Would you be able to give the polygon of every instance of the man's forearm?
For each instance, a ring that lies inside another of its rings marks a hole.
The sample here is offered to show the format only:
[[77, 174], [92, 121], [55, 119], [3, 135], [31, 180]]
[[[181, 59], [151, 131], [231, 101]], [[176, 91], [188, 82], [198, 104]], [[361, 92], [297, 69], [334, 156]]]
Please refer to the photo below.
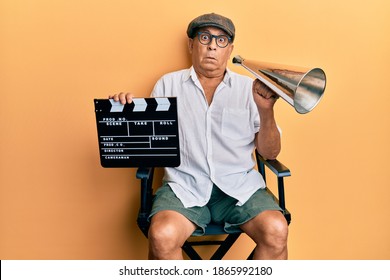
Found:
[[261, 126], [259, 131], [256, 136], [255, 141], [256, 147], [259, 153], [264, 157], [268, 159], [275, 159], [280, 152], [281, 148], [281, 140], [280, 133], [277, 127], [276, 122], [274, 118], [273, 111], [261, 114]]

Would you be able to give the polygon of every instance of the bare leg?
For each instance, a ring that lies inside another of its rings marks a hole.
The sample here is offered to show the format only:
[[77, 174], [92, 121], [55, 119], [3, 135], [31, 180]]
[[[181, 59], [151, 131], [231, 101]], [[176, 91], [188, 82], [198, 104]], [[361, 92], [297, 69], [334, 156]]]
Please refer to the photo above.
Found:
[[184, 243], [197, 227], [184, 216], [177, 212], [169, 210], [165, 210], [160, 212], [159, 212], [152, 217], [148, 238], [149, 242], [149, 259], [174, 259], [176, 260], [183, 259], [182, 250], [181, 248]]
[[269, 210], [261, 213], [251, 220], [241, 226], [242, 230], [252, 238], [257, 245], [255, 249], [253, 259], [287, 259], [288, 255], [287, 248], [288, 226], [286, 221], [282, 213], [278, 211], [273, 211]]

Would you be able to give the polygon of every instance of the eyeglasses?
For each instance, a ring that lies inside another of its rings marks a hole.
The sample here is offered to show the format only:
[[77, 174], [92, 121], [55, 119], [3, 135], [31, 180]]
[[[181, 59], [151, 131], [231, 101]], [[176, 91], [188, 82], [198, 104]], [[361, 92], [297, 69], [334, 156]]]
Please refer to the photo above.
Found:
[[213, 35], [207, 32], [198, 32], [198, 39], [201, 44], [205, 45], [209, 45], [212, 41], [213, 37], [214, 38], [216, 39], [216, 43], [220, 48], [224, 48], [228, 45], [231, 40], [231, 38], [225, 35]]

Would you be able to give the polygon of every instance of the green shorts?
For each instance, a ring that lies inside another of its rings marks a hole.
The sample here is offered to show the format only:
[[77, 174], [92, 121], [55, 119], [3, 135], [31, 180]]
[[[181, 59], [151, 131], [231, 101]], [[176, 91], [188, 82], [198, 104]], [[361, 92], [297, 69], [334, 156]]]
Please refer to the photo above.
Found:
[[260, 189], [254, 193], [248, 201], [241, 206], [236, 205], [238, 201], [221, 191], [218, 187], [214, 185], [210, 199], [206, 206], [198, 207], [192, 207], [186, 208], [176, 196], [168, 184], [165, 184], [157, 190], [152, 209], [149, 219], [159, 211], [168, 210], [176, 211], [180, 213], [195, 224], [197, 228], [193, 234], [198, 236], [204, 234], [206, 226], [211, 222], [219, 224], [224, 224], [224, 229], [226, 233], [231, 233], [240, 232], [239, 226], [250, 220], [265, 210], [273, 210], [282, 211], [272, 195], [265, 189]]

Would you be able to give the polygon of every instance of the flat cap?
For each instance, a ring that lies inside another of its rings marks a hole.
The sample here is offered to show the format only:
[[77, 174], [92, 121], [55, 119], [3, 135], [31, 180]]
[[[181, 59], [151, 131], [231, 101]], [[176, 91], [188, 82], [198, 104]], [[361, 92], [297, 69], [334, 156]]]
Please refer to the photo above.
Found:
[[189, 24], [187, 30], [187, 34], [189, 38], [194, 38], [196, 30], [200, 28], [210, 26], [219, 28], [223, 30], [231, 37], [231, 38], [233, 42], [235, 35], [235, 27], [233, 23], [230, 19], [220, 15], [213, 13], [209, 13], [211, 14], [205, 14], [198, 17], [192, 20]]

